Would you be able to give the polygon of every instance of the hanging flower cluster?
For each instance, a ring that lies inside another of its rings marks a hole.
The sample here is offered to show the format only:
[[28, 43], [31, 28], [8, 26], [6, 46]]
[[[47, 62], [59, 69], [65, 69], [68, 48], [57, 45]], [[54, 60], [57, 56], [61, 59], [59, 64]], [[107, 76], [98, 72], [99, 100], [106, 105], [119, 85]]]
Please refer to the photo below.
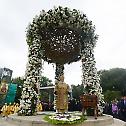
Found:
[[94, 57], [93, 51], [93, 47], [91, 46], [90, 45], [87, 49], [89, 50], [85, 50], [81, 51], [85, 53], [82, 54], [82, 84], [84, 85], [85, 93], [92, 93], [94, 92], [98, 97], [98, 107], [100, 108], [98, 108], [100, 111], [101, 114], [103, 110], [104, 100], [103, 100], [104, 98], [102, 94], [102, 89], [100, 85], [100, 78], [98, 74], [97, 75], [97, 70], [95, 66], [95, 62], [96, 64]]
[[36, 40], [34, 40], [32, 44], [29, 47], [28, 63], [27, 65], [25, 77], [25, 81], [23, 87], [21, 99], [20, 101], [21, 109], [19, 112], [20, 115], [31, 115], [35, 114], [36, 110], [36, 106], [38, 102], [38, 97], [39, 91], [38, 93], [40, 83], [42, 62], [41, 59], [41, 54], [42, 56], [41, 48], [40, 50], [41, 44]]

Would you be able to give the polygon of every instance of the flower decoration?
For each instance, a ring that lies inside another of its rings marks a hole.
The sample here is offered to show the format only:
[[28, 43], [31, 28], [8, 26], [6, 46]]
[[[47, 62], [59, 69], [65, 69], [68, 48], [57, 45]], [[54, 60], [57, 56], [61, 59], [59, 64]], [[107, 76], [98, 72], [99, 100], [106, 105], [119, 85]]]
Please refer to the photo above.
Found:
[[95, 26], [91, 23], [93, 22], [88, 20], [87, 16], [78, 10], [74, 9], [72, 10], [66, 7], [64, 8], [60, 6], [59, 7], [55, 7], [46, 12], [45, 10], [42, 10], [39, 15], [34, 18], [32, 22], [28, 25], [27, 29], [26, 40], [29, 47], [28, 62], [26, 69], [25, 77], [25, 81], [23, 87], [21, 101], [20, 100], [21, 105], [21, 109], [19, 113], [23, 115], [32, 115], [36, 112], [36, 108], [38, 101], [39, 89], [41, 76], [42, 60], [46, 61], [49, 63], [55, 63], [56, 65], [56, 70], [55, 75], [56, 80], [60, 75], [64, 73], [64, 64], [69, 64], [77, 61], [82, 60], [82, 84], [84, 85], [85, 89], [89, 89], [86, 87], [89, 87], [91, 91], [94, 90], [96, 91], [99, 99], [99, 103], [104, 101], [103, 100], [102, 89], [100, 85], [100, 79], [97, 73], [97, 70], [95, 66], [95, 62], [93, 52], [93, 48], [95, 47], [98, 36], [95, 33]]
[[47, 121], [52, 124], [58, 125], [65, 124], [69, 124], [70, 125], [83, 122], [85, 119], [86, 121], [86, 117], [84, 116], [82, 116], [74, 114], [56, 114], [52, 115], [46, 115], [44, 119]]
[[80, 52], [81, 50], [82, 52], [82, 48], [88, 48], [89, 46], [93, 46], [94, 48], [97, 39], [97, 35], [94, 32], [96, 27], [92, 25], [92, 21], [89, 21], [86, 16], [86, 15], [75, 9], [71, 10], [66, 7], [64, 8], [60, 6], [58, 7], [50, 10], [46, 12], [43, 10], [41, 11], [39, 16], [37, 16], [34, 18], [32, 23], [28, 25], [27, 32], [27, 41], [28, 45], [32, 44], [34, 39], [39, 40], [39, 43], [41, 48], [43, 52], [42, 58], [46, 61], [50, 63], [57, 63], [62, 64], [74, 62], [75, 62], [81, 59]]

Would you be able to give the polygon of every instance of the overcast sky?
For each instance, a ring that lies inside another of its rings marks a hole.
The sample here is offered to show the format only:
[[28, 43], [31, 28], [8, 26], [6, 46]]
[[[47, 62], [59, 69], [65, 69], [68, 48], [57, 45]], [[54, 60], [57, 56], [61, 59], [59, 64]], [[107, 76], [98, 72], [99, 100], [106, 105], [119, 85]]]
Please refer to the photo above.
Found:
[[[95, 54], [96, 66], [98, 70], [103, 69], [108, 69], [118, 67], [122, 68], [126, 68], [126, 11], [126, 0], [0, 0], [0, 66], [1, 68], [5, 67], [10, 68], [13, 72], [13, 77], [23, 76], [25, 72], [26, 68], [27, 59], [28, 51], [28, 47], [26, 41], [26, 28], [29, 22], [32, 22], [32, 20], [43, 8], [47, 11], [55, 6], [59, 6], [60, 5], [64, 7], [68, 7], [72, 9], [74, 8], [79, 10], [86, 14], [89, 20], [92, 20], [94, 25], [96, 26], [96, 32], [99, 36], [95, 50]], [[77, 62], [65, 67], [65, 81], [69, 84], [77, 84], [81, 83], [81, 63]], [[52, 65], [45, 64], [44, 65], [43, 75], [53, 80], [54, 80], [54, 74], [55, 70]]]

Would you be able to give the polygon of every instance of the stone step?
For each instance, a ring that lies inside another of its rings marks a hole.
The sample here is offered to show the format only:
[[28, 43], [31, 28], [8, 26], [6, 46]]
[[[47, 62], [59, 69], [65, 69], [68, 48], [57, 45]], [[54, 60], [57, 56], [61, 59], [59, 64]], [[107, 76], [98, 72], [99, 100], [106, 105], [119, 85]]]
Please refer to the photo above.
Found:
[[[19, 126], [52, 126], [52, 125], [47, 123], [47, 122], [43, 120], [44, 115], [28, 116], [24, 116], [10, 115], [7, 120], [9, 123]], [[111, 125], [113, 122], [114, 121], [112, 116], [106, 115], [98, 117], [97, 121], [96, 118], [95, 120], [93, 116], [88, 116], [86, 121], [80, 124], [76, 124], [73, 126], [104, 126]], [[62, 126], [61, 124], [60, 126]]]
[[[24, 117], [28, 119], [22, 121], [16, 118], [17, 119], [13, 118], [8, 117], [10, 118], [0, 118], [0, 126], [51, 126], [51, 124], [48, 124], [43, 122], [43, 123], [38, 120], [42, 119], [43, 118], [39, 116], [39, 118], [35, 116], [35, 119], [34, 117], [32, 118], [25, 116], [27, 117]], [[88, 117], [88, 120], [81, 124], [76, 125], [76, 124], [73, 126], [126, 126], [126, 122], [122, 121], [118, 119], [113, 119], [113, 120], [112, 122], [111, 118], [107, 120], [103, 120], [105, 121], [103, 122], [102, 123], [103, 119], [101, 117], [97, 119], [99, 120], [92, 119], [94, 118], [92, 117]], [[28, 120], [31, 119], [30, 121]]]

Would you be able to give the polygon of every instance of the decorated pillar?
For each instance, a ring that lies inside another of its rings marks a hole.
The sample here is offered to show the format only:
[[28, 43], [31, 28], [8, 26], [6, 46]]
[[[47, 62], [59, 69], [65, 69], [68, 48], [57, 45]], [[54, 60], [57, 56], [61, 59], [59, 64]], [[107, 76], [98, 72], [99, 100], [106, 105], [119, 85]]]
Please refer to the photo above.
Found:
[[56, 90], [58, 82], [60, 81], [59, 78], [61, 75], [64, 75], [64, 64], [62, 64], [56, 63], [55, 76], [55, 86], [54, 93], [55, 91], [54, 96], [54, 111], [55, 109], [57, 113], [57, 111], [56, 108], [57, 110], [56, 105], [56, 101], [57, 97]]
[[42, 65], [41, 56], [43, 54], [39, 53], [41, 52], [41, 45], [37, 43], [39, 42], [37, 40], [33, 41], [31, 45], [29, 45], [28, 60], [28, 61], [25, 74], [25, 80], [23, 85], [22, 94], [20, 102], [21, 110], [19, 111], [19, 115], [34, 115], [36, 112], [36, 107], [39, 99], [38, 98], [39, 93], [39, 89], [41, 74], [41, 69]]
[[64, 64], [62, 64], [56, 63], [55, 78], [57, 82], [58, 80], [59, 82], [58, 78], [62, 75], [64, 75]]
[[82, 53], [82, 59], [81, 57], [82, 65], [82, 83], [84, 86], [84, 91], [87, 95], [87, 93], [91, 93], [95, 92], [95, 93], [98, 97], [98, 105], [101, 112], [102, 112], [102, 108], [103, 110], [102, 106], [104, 102], [103, 98], [104, 100], [104, 98], [102, 94], [102, 87], [100, 85], [100, 78], [97, 72], [97, 70], [95, 66], [96, 62], [95, 61], [94, 56], [93, 52], [94, 54], [93, 47], [91, 46], [86, 49], [88, 50], [85, 50], [85, 53]]

